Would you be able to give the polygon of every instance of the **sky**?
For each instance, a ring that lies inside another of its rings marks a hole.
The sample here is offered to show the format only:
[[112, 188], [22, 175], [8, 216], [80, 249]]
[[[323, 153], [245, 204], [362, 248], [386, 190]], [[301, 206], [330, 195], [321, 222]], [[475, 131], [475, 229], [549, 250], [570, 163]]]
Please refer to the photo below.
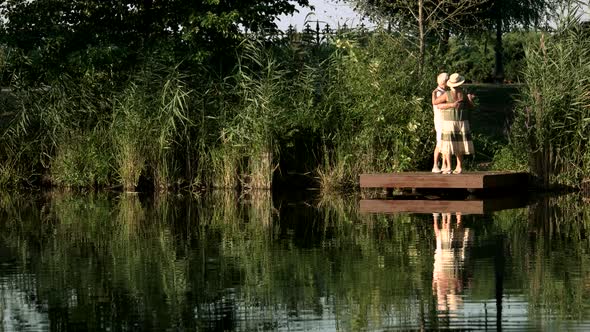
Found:
[[[339, 22], [341, 26], [345, 23], [349, 26], [356, 26], [362, 23], [370, 26], [371, 22], [362, 18], [359, 14], [355, 12], [351, 6], [340, 1], [330, 0], [309, 0], [310, 4], [314, 6], [315, 10], [314, 14], [308, 17], [308, 21], [314, 21], [313, 27], [315, 27], [315, 21], [320, 20], [320, 25], [323, 29], [323, 24], [327, 23], [332, 27], [338, 26]], [[286, 30], [290, 24], [300, 30], [303, 28], [306, 20], [306, 16], [311, 12], [308, 8], [304, 9], [298, 6], [299, 12], [291, 16], [282, 15], [277, 22], [278, 27], [282, 30]], [[581, 9], [584, 13], [582, 20], [590, 20], [590, 5], [584, 5]]]
[[[313, 28], [315, 25], [315, 21], [319, 20], [321, 28], [326, 23], [333, 27], [346, 23], [349, 26], [356, 26], [364, 23], [366, 25], [371, 23], [367, 20], [363, 20], [361, 16], [354, 11], [352, 7], [347, 4], [341, 2], [337, 2], [333, 0], [309, 0], [310, 5], [314, 6], [315, 10], [314, 14], [308, 17], [308, 21], [314, 21]], [[287, 30], [288, 26], [291, 25], [301, 31], [306, 20], [306, 16], [311, 12], [309, 8], [303, 9], [299, 6], [298, 8], [300, 12], [291, 16], [281, 15], [276, 23], [281, 30]]]

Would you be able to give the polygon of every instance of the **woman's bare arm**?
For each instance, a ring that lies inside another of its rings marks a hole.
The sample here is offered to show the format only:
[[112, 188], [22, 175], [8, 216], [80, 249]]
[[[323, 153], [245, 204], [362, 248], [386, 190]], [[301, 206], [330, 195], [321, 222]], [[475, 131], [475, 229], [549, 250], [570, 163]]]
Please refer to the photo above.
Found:
[[432, 104], [435, 105], [439, 106], [440, 104], [448, 102], [447, 101], [447, 94], [445, 93], [435, 98], [435, 93], [437, 92], [433, 92], [433, 100]]
[[452, 103], [448, 103], [447, 94], [445, 93], [438, 97], [433, 101], [433, 105], [435, 105], [440, 109], [446, 109], [456, 107], [456, 102]]
[[436, 95], [437, 90], [436, 89], [432, 92], [431, 99], [432, 105], [436, 105], [435, 102], [437, 98]]

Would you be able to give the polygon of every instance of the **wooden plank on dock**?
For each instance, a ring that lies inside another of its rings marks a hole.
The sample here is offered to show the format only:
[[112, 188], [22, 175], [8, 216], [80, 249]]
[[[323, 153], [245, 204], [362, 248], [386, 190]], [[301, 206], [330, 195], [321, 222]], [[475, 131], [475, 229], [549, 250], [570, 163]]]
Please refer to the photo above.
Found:
[[424, 200], [414, 199], [406, 200], [402, 199], [372, 200], [361, 200], [359, 204], [361, 213], [382, 213], [386, 214], [399, 213], [454, 213], [459, 212], [463, 214], [484, 214], [500, 210], [520, 208], [526, 206], [526, 200], [522, 197], [504, 197], [500, 198], [477, 200]]
[[428, 172], [407, 172], [393, 173], [371, 174], [360, 174], [360, 188], [410, 188], [467, 189], [485, 189], [508, 188], [515, 187], [519, 188], [526, 187], [528, 176], [526, 173], [518, 172], [468, 172], [460, 174], [439, 174]]

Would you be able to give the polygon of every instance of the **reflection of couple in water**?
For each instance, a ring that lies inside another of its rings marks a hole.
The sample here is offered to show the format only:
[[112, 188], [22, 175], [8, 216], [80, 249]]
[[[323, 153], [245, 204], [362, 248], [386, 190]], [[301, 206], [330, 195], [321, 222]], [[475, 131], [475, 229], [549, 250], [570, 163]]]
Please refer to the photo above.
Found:
[[467, 257], [466, 249], [471, 243], [473, 235], [469, 228], [463, 228], [461, 213], [456, 213], [456, 222], [454, 226], [451, 213], [433, 213], [433, 220], [436, 239], [436, 248], [434, 258], [433, 280], [432, 283], [433, 291], [437, 298], [437, 309], [440, 311], [452, 311], [458, 309], [462, 302], [464, 264]]

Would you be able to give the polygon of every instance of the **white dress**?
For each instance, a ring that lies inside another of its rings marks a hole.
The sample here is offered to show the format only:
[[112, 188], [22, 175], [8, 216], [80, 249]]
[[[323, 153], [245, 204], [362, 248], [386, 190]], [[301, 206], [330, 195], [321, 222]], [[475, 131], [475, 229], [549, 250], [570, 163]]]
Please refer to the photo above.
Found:
[[[435, 105], [433, 105], [434, 123], [436, 134], [436, 147], [441, 148], [442, 140], [442, 126], [443, 120], [442, 111]], [[438, 98], [438, 97], [446, 92], [445, 90], [439, 87], [437, 87], [435, 91], [435, 97]]]

